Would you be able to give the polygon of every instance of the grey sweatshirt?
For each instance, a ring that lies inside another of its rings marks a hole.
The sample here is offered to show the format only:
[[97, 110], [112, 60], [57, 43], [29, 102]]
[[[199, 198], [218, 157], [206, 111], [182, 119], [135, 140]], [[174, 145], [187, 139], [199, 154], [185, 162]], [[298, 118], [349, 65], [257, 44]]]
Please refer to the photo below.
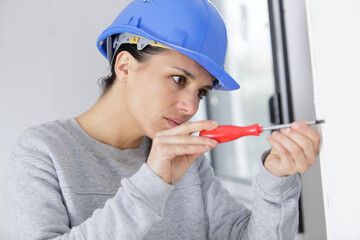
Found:
[[298, 175], [279, 178], [272, 175], [261, 165], [260, 171], [253, 184], [255, 194], [252, 212], [234, 199], [215, 176], [213, 170], [204, 156], [197, 159], [182, 179], [172, 185], [167, 184], [147, 166], [146, 161], [151, 145], [151, 140], [146, 137], [139, 148], [133, 149], [121, 150], [102, 143], [90, 137], [78, 124], [74, 118], [47, 123], [25, 130], [19, 138], [10, 160], [6, 198], [12, 239], [70, 239], [88, 240], [135, 239], [167, 239], [171, 240], [202, 239], [292, 239], [296, 236], [298, 221], [298, 200], [300, 192], [300, 181]]

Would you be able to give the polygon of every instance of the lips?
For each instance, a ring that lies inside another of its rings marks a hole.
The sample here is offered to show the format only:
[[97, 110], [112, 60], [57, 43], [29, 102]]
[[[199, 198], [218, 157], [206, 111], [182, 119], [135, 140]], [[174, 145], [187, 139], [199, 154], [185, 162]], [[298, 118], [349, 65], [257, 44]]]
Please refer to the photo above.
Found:
[[178, 118], [164, 118], [167, 120], [171, 127], [175, 127], [183, 123], [184, 121], [182, 119]]

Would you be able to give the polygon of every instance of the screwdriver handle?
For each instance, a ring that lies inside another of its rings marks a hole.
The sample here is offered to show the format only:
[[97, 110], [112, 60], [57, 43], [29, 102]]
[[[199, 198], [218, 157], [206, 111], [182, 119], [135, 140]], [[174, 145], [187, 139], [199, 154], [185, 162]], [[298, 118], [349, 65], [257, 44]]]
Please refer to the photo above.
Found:
[[219, 142], [220, 143], [222, 143], [234, 140], [241, 137], [251, 135], [259, 136], [259, 134], [263, 132], [262, 128], [263, 127], [258, 124], [242, 127], [231, 125], [222, 125], [213, 130], [208, 131], [206, 130], [200, 131], [199, 136], [203, 136], [211, 138]]

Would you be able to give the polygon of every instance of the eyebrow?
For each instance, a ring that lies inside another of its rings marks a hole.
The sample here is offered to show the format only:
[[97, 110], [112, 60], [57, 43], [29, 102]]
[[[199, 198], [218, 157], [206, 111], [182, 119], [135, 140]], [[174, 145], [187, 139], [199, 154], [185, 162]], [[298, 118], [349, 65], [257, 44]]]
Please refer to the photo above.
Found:
[[178, 70], [183, 72], [186, 76], [192, 79], [195, 79], [194, 75], [188, 71], [182, 68], [176, 67], [172, 67]]
[[[195, 78], [195, 76], [193, 74], [186, 70], [182, 68], [176, 67], [172, 67], [184, 73], [185, 76], [192, 79], [193, 81]], [[209, 90], [212, 90], [213, 86], [212, 88], [212, 85], [206, 85], [202, 87], [205, 88]]]

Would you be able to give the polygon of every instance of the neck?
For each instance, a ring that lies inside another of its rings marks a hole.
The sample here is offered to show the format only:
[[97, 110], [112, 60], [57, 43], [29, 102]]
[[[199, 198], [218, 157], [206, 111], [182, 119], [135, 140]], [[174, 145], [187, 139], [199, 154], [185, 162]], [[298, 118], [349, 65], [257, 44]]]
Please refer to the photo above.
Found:
[[102, 95], [92, 108], [78, 117], [76, 119], [85, 132], [95, 139], [101, 142], [120, 149], [126, 149], [139, 147], [142, 142], [144, 136], [143, 136], [126, 110], [124, 102], [120, 97], [124, 95], [120, 92], [122, 88], [117, 88], [116, 86], [112, 86], [104, 95]]

